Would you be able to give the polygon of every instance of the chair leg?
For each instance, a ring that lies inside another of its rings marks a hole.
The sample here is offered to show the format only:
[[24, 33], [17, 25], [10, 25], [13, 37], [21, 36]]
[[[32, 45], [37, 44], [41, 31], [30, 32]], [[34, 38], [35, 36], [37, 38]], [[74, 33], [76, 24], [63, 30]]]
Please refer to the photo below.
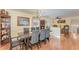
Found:
[[37, 49], [39, 49], [39, 44], [37, 44]]
[[49, 42], [49, 37], [47, 39]]
[[24, 50], [26, 45], [24, 43], [22, 47], [23, 49]]
[[23, 44], [21, 44], [20, 47], [21, 50], [23, 50]]
[[21, 44], [20, 46], [20, 51], [21, 49]]
[[22, 44], [22, 51], [24, 48], [24, 44]]
[[44, 44], [46, 44], [46, 40], [44, 40]]
[[41, 48], [41, 40], [39, 43], [39, 44]]
[[31, 50], [33, 49], [31, 48], [33, 47], [29, 46]]
[[29, 44], [30, 49], [32, 50], [32, 46], [33, 45]]
[[41, 47], [41, 43], [39, 41], [38, 46]]
[[24, 44], [24, 49], [26, 49], [26, 44]]
[[33, 49], [32, 46], [30, 46], [31, 50]]
[[10, 50], [12, 50], [12, 46], [11, 45]]

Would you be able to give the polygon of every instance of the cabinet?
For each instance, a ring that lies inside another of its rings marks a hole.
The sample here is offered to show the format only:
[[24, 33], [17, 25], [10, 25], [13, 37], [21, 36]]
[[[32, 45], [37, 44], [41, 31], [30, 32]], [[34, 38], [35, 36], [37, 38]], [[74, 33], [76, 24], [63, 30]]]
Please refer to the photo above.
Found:
[[11, 35], [11, 23], [10, 19], [11, 17], [5, 14], [0, 14], [0, 46], [9, 42]]

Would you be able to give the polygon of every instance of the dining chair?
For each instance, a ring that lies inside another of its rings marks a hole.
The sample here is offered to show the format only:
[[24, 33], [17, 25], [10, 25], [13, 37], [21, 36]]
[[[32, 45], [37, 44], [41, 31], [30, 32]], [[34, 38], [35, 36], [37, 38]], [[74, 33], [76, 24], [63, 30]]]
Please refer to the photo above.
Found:
[[27, 33], [19, 32], [18, 34], [18, 38], [19, 42], [21, 45], [20, 44], [20, 49], [23, 49], [21, 50], [25, 49], [25, 42], [26, 38], [25, 34]]
[[28, 34], [29, 32], [29, 28], [24, 28], [24, 34]]
[[39, 27], [36, 27], [36, 30], [39, 30]]
[[40, 32], [40, 41], [45, 40], [45, 29], [41, 29]]
[[23, 35], [19, 36], [18, 38], [20, 46], [20, 49], [24, 50], [26, 45], [25, 46], [26, 37]]
[[19, 43], [18, 37], [14, 37], [10, 39], [10, 50], [17, 50], [19, 48], [20, 49], [21, 48], [20, 44], [21, 46], [21, 43]]
[[35, 27], [32, 27], [31, 30], [31, 32], [35, 30]]
[[41, 29], [40, 32], [40, 45], [41, 47], [41, 42], [44, 42], [46, 45], [46, 36], [45, 29]]
[[39, 31], [38, 30], [34, 30], [33, 32], [32, 30], [32, 34], [30, 40], [30, 45], [29, 46], [32, 50], [32, 46], [37, 45], [38, 50], [39, 48], [38, 43], [39, 45]]
[[77, 34], [79, 34], [79, 26], [77, 29]]
[[49, 29], [45, 29], [45, 38], [49, 40], [50, 34], [50, 30]]

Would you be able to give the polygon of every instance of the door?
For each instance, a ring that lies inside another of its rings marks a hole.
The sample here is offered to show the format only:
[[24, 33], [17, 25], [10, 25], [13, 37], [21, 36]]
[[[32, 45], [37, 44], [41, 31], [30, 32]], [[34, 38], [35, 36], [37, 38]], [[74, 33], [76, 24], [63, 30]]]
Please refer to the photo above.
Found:
[[40, 20], [40, 29], [45, 29], [45, 20]]

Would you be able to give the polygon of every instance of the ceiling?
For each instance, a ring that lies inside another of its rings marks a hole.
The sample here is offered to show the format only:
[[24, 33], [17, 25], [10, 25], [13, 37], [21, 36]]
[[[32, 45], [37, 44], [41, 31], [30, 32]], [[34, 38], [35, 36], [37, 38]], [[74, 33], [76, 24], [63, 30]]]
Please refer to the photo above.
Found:
[[39, 14], [43, 16], [52, 16], [56, 17], [59, 16], [70, 17], [75, 16], [79, 16], [79, 9], [16, 9], [14, 10], [20, 11], [25, 13], [29, 13], [32, 14], [30, 13], [37, 14], [37, 11], [39, 11]]

